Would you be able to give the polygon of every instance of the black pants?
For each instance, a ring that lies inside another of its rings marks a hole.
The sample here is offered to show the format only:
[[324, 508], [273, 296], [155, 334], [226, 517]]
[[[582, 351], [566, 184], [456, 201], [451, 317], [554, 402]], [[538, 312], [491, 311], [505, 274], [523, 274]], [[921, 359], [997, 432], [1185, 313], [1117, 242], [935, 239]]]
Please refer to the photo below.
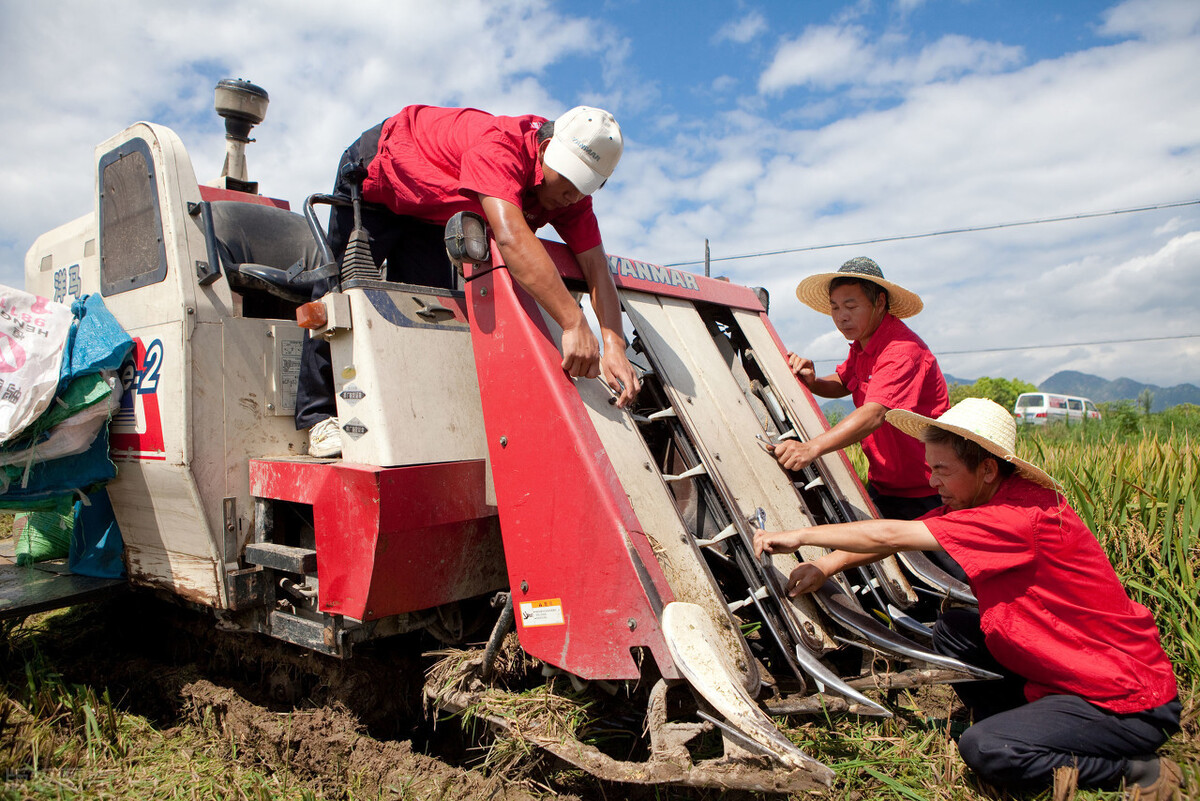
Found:
[[[384, 208], [364, 205], [361, 212], [363, 227], [367, 234], [373, 259], [376, 265], [386, 266], [386, 280], [450, 289], [456, 287], [456, 277], [445, 251], [443, 226], [410, 217], [397, 215]], [[295, 421], [297, 429], [307, 429], [324, 419], [337, 415], [329, 344], [325, 339], [310, 337], [304, 341], [298, 381]], [[382, 123], [366, 132], [344, 152], [339, 163], [333, 194], [349, 197], [350, 191], [342, 176], [343, 166], [360, 160], [365, 168], [377, 154]], [[353, 229], [353, 209], [348, 206], [334, 206], [330, 215], [328, 238], [334, 257], [340, 261]], [[314, 286], [313, 300], [320, 298], [333, 288], [335, 281], [325, 280]]]
[[[942, 505], [940, 496], [936, 494], [916, 498], [882, 495], [868, 485], [868, 494], [884, 519], [913, 520], [918, 518]], [[967, 583], [966, 573], [946, 551], [935, 550], [923, 552], [933, 564], [960, 581]]]
[[959, 683], [952, 685], [976, 721], [958, 740], [962, 759], [986, 782], [1007, 788], [1029, 790], [1050, 786], [1055, 768], [1066, 765], [1078, 768], [1080, 786], [1113, 786], [1120, 782], [1132, 758], [1150, 758], [1169, 736], [1179, 730], [1181, 706], [1177, 699], [1143, 712], [1120, 715], [1093, 705], [1074, 695], [1051, 695], [1028, 704], [1023, 693], [1025, 680], [1000, 665], [985, 647], [978, 611], [952, 608], [940, 617], [933, 631], [934, 650], [1006, 676], [1003, 680]]

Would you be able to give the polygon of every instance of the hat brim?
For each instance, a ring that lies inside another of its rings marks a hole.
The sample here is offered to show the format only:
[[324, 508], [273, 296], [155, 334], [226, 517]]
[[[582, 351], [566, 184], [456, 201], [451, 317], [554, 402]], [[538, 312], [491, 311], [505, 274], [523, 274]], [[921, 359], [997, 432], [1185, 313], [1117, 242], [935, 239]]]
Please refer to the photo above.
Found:
[[902, 432], [919, 440], [921, 432], [928, 427], [936, 427], [950, 432], [976, 443], [998, 458], [1011, 463], [1020, 475], [1046, 488], [1057, 490], [1062, 490], [1057, 481], [1047, 473], [1033, 464], [1018, 457], [993, 441], [970, 430], [956, 425], [944, 423], [908, 410], [894, 409], [887, 412], [885, 418], [888, 423]]
[[568, 147], [552, 137], [543, 156], [543, 164], [569, 180], [582, 194], [590, 196], [603, 185], [607, 177], [591, 168]]
[[797, 287], [796, 294], [800, 301], [814, 310], [830, 316], [829, 286], [835, 278], [852, 278], [865, 280], [877, 284], [888, 292], [890, 313], [897, 318], [906, 318], [914, 316], [923, 309], [923, 302], [917, 294], [894, 283], [874, 276], [842, 272], [819, 273], [803, 279]]

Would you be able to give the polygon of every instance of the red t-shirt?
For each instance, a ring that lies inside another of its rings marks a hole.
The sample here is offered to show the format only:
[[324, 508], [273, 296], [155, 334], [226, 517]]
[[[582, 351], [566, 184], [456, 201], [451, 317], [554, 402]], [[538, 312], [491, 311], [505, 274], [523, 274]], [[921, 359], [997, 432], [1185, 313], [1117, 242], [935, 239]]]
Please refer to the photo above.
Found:
[[[851, 343], [849, 358], [835, 369], [844, 386], [850, 391], [856, 408], [873, 401], [889, 409], [904, 409], [929, 417], [938, 417], [949, 408], [947, 386], [936, 359], [924, 342], [899, 319], [888, 312], [864, 349], [857, 341]], [[902, 497], [925, 497], [935, 494], [929, 485], [930, 471], [925, 461], [924, 444], [885, 422], [860, 443], [868, 460], [868, 482], [882, 495]]]
[[443, 224], [458, 211], [483, 212], [478, 195], [495, 197], [520, 207], [532, 231], [549, 222], [577, 255], [602, 243], [590, 196], [557, 212], [546, 210], [538, 202], [533, 190], [544, 178], [537, 160], [536, 132], [546, 120], [533, 114], [517, 117], [497, 116], [475, 109], [408, 106], [383, 124], [377, 155], [370, 165], [362, 187], [365, 201], [384, 204], [394, 213]]
[[1177, 694], [1176, 681], [1151, 612], [1128, 597], [1104, 551], [1092, 533], [1058, 493], [1015, 475], [1004, 480], [989, 503], [955, 512], [944, 506], [921, 519], [942, 547], [965, 570], [978, 601], [987, 649], [1001, 664], [1027, 680], [1025, 695], [1030, 702], [1051, 694], [1073, 695], [1118, 714], [1145, 711], [1173, 700]]

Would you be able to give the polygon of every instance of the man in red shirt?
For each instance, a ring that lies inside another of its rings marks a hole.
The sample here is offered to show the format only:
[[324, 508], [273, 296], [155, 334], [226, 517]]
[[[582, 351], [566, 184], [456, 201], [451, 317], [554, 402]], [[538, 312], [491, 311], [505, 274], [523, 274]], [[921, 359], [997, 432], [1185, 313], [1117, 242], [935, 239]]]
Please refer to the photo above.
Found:
[[[387, 264], [387, 279], [454, 289], [457, 280], [445, 254], [443, 226], [457, 211], [472, 210], [485, 216], [510, 274], [562, 327], [563, 369], [576, 378], [602, 375], [618, 395], [618, 406], [628, 405], [641, 385], [626, 357], [619, 304], [589, 196], [609, 179], [624, 149], [620, 129], [612, 115], [600, 109], [578, 106], [551, 123], [539, 116], [498, 117], [479, 110], [411, 106], [365, 133], [346, 151], [339, 166], [335, 194], [350, 195], [351, 167], [363, 169], [362, 198], [385, 209], [364, 207], [362, 219], [376, 266]], [[310, 454], [327, 457], [341, 453], [327, 343], [309, 338], [302, 356], [296, 415], [297, 429], [310, 429]], [[586, 278], [604, 341], [603, 353], [584, 316], [534, 232], [547, 222], [553, 226], [575, 255]], [[349, 207], [335, 207], [330, 224], [330, 245], [340, 259], [350, 235], [353, 219]], [[327, 283], [316, 290], [316, 298], [330, 289]]]
[[[931, 350], [901, 319], [916, 315], [924, 307], [918, 295], [886, 279], [875, 261], [861, 256], [845, 262], [837, 272], [809, 276], [797, 286], [797, 298], [818, 312], [831, 315], [839, 331], [851, 341], [849, 355], [833, 374], [817, 378], [812, 361], [789, 352], [789, 365], [798, 379], [816, 395], [832, 399], [851, 395], [856, 409], [828, 430], [804, 442], [788, 439], [772, 448], [779, 464], [790, 470], [801, 470], [820, 456], [860, 442], [868, 461], [868, 492], [883, 518], [914, 519], [939, 505], [938, 495], [930, 490], [922, 445], [886, 423], [884, 414], [892, 409], [904, 409], [935, 417], [950, 408], [946, 382]], [[942, 554], [929, 554], [937, 566], [962, 581], [965, 577], [960, 568]]]
[[964, 761], [990, 783], [1014, 789], [1045, 787], [1060, 767], [1077, 768], [1080, 786], [1113, 786], [1124, 780], [1136, 797], [1169, 799], [1181, 781], [1177, 764], [1153, 754], [1179, 726], [1180, 706], [1175, 678], [1150, 611], [1129, 598], [1094, 535], [1067, 504], [1050, 475], [1014, 455], [1016, 426], [1009, 412], [988, 399], [964, 399], [937, 419], [901, 410], [888, 412], [888, 423], [923, 443], [933, 485], [945, 505], [916, 521], [874, 520], [785, 532], [756, 532], [756, 551], [787, 554], [806, 544], [838, 549], [795, 569], [789, 579], [789, 593], [812, 592], [836, 571], [868, 563], [901, 550], [944, 549], [965, 569], [980, 609], [947, 609], [933, 628], [936, 650], [1006, 676], [1005, 680], [954, 685], [976, 721], [958, 740]]

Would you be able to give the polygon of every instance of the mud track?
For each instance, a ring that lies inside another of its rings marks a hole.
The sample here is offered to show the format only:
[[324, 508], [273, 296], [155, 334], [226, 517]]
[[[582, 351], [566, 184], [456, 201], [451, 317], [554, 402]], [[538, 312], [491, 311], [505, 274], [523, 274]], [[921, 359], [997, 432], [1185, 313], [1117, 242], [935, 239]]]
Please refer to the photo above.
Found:
[[[420, 656], [438, 644], [422, 635], [405, 636], [358, 651], [351, 661], [334, 660], [255, 635], [218, 631], [212, 616], [137, 592], [129, 596], [64, 612], [29, 625], [38, 630], [20, 638], [0, 663], [15, 681], [32, 652], [68, 682], [106, 690], [118, 708], [145, 717], [162, 732], [187, 724], [210, 726], [236, 747], [237, 759], [250, 761], [264, 771], [288, 771], [333, 798], [352, 785], [355, 798], [472, 799], [702, 799], [719, 797], [715, 792], [677, 788], [632, 786], [601, 782], [541, 753], [529, 754], [494, 771], [482, 765], [488, 739], [487, 732], [463, 730], [456, 720], [437, 719], [422, 708], [421, 687], [430, 659]], [[761, 797], [753, 794], [726, 793], [720, 797], [735, 800]]]

